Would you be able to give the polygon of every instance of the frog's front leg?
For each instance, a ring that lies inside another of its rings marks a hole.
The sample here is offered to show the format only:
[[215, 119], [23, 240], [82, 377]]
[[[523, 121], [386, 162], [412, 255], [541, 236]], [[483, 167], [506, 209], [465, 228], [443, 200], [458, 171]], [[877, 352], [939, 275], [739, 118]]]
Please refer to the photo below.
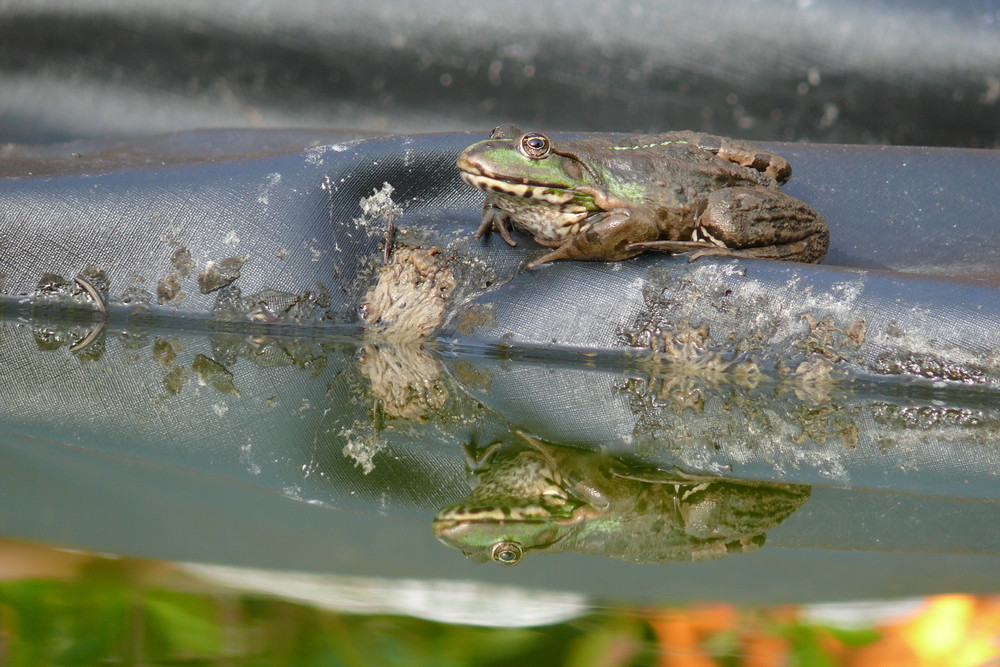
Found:
[[[598, 510], [605, 511], [610, 507], [610, 501], [605, 494], [584, 479], [567, 478], [568, 488], [572, 495]], [[517, 428], [516, 433], [522, 437], [534, 450], [544, 458], [553, 469], [558, 470], [561, 466], [553, 455], [550, 447], [541, 441]]]
[[[487, 194], [484, 201], [480, 225], [476, 232], [475, 239], [480, 239], [491, 231], [497, 231], [506, 243], [514, 248], [517, 244], [511, 235], [512, 223], [510, 216], [507, 212], [496, 206], [491, 196]], [[508, 123], [495, 127], [490, 134], [489, 139], [515, 139], [523, 134], [522, 130], [515, 125]]]
[[495, 205], [491, 196], [487, 195], [484, 201], [480, 226], [478, 228], [475, 237], [477, 240], [492, 231], [497, 231], [506, 243], [513, 247], [517, 245], [511, 234], [512, 224], [509, 214], [505, 211]]
[[688, 256], [690, 261], [706, 256], [750, 257], [807, 262], [819, 262], [825, 256], [829, 243], [829, 230], [822, 217], [806, 204], [775, 189], [735, 187], [714, 192], [709, 196], [705, 209], [697, 219], [691, 241], [652, 241], [632, 244], [632, 249], [649, 249], [677, 252], [695, 251]]
[[[633, 209], [619, 208], [593, 215], [584, 223], [579, 232], [569, 237], [554, 250], [528, 263], [525, 268], [530, 269], [549, 262], [566, 259], [616, 261], [627, 259], [640, 254], [645, 250], [631, 246], [647, 241], [652, 241], [659, 237], [659, 231], [655, 222], [647, 213]], [[537, 238], [535, 240], [543, 245], [553, 244]]]

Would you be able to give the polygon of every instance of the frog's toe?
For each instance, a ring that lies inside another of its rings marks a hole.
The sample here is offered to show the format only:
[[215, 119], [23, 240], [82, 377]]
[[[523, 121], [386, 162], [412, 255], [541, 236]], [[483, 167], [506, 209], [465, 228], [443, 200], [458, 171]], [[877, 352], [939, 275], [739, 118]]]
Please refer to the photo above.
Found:
[[505, 212], [498, 208], [492, 207], [484, 208], [480, 225], [476, 232], [475, 238], [480, 239], [493, 231], [497, 231], [503, 240], [509, 245], [513, 247], [517, 245], [511, 234], [511, 225], [509, 217]]
[[817, 258], [815, 253], [810, 254], [810, 248], [807, 242], [803, 241], [797, 243], [737, 249], [713, 247], [693, 252], [688, 255], [688, 261], [692, 262], [702, 257], [710, 256], [721, 257], [750, 258], [810, 262], [818, 262], [822, 257], [821, 253]]
[[517, 244], [513, 238], [511, 233], [512, 227], [509, 217], [505, 215], [497, 217], [494, 227], [498, 232], [503, 240], [511, 247], [515, 247]]
[[493, 214], [484, 210], [479, 227], [477, 229], [475, 237], [478, 240], [490, 232], [494, 225]]
[[653, 250], [672, 253], [686, 253], [695, 250], [707, 250], [719, 248], [715, 244], [705, 241], [676, 241], [662, 240], [660, 241], [652, 241], [628, 244], [627, 248], [638, 252], [641, 251]]
[[584, 260], [593, 259], [580, 251], [571, 241], [563, 244], [551, 251], [533, 260], [524, 266], [529, 270], [550, 262], [562, 260]]
[[700, 258], [709, 256], [726, 257], [740, 257], [743, 253], [727, 249], [715, 247], [710, 247], [692, 252], [686, 255], [688, 262], [693, 262]]
[[561, 256], [558, 250], [545, 254], [529, 262], [525, 266], [525, 270], [530, 270], [547, 263], [560, 259], [566, 259], [566, 257]]

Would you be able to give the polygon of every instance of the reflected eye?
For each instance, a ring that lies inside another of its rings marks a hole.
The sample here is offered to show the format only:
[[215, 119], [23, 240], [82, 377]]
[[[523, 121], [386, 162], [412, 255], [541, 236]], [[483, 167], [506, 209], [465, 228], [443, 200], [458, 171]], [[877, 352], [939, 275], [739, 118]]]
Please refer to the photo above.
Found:
[[520, 152], [526, 157], [537, 160], [546, 157], [550, 152], [550, 144], [549, 140], [545, 135], [538, 133], [529, 133], [522, 136], [519, 143]]
[[491, 556], [495, 562], [506, 565], [513, 565], [519, 562], [523, 554], [523, 550], [520, 544], [516, 542], [501, 541], [495, 544], [492, 549]]

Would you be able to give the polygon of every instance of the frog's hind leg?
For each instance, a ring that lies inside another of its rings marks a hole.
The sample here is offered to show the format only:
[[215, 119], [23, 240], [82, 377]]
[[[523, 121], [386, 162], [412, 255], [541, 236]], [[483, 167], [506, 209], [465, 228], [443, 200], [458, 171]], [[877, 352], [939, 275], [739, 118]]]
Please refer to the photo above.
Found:
[[709, 196], [707, 205], [696, 221], [696, 227], [691, 241], [657, 241], [633, 244], [632, 248], [682, 252], [694, 250], [689, 256], [689, 262], [705, 256], [751, 257], [806, 262], [819, 262], [825, 256], [829, 243], [829, 232], [821, 216], [804, 203], [775, 189], [744, 188], [740, 187], [716, 191]]
[[689, 140], [700, 148], [713, 152], [722, 159], [732, 163], [751, 168], [773, 179], [777, 184], [782, 184], [788, 181], [792, 172], [791, 166], [786, 159], [776, 154], [751, 144], [727, 137], [698, 133], [689, 132]]

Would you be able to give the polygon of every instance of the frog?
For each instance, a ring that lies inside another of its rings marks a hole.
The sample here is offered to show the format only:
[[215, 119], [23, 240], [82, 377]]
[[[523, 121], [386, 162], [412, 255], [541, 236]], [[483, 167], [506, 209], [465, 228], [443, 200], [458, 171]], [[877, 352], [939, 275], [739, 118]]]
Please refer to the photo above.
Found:
[[704, 561], [755, 551], [765, 543], [767, 530], [781, 523], [804, 503], [812, 489], [805, 485], [732, 479], [696, 474], [679, 469], [666, 470], [603, 453], [544, 442], [525, 433], [517, 433], [528, 446], [501, 454], [502, 443], [494, 443], [482, 452], [467, 452], [476, 480], [469, 496], [438, 511], [431, 525], [438, 540], [478, 562], [516, 565], [529, 553], [581, 552], [633, 562]]
[[513, 124], [496, 127], [488, 139], [472, 144], [458, 155], [456, 163], [462, 181], [486, 193], [477, 240], [495, 231], [511, 246], [517, 246], [511, 230], [514, 226], [530, 234], [537, 243], [552, 250], [526, 264], [527, 270], [557, 260], [624, 261], [651, 250], [686, 254], [690, 262], [705, 256], [743, 257], [816, 263], [823, 259], [829, 246], [829, 228], [821, 215], [805, 203], [779, 190], [791, 176], [791, 164], [779, 155], [735, 139], [687, 130], [657, 134], [608, 134], [556, 141], [539, 132], [524, 132]]

